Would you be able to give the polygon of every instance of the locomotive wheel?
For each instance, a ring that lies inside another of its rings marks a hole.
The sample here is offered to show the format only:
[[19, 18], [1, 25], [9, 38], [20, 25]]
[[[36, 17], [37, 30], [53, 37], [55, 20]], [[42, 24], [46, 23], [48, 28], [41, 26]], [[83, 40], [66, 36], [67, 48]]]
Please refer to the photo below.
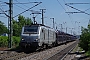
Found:
[[44, 45], [43, 48], [47, 48], [47, 45]]
[[57, 45], [54, 43], [51, 45], [54, 47]]

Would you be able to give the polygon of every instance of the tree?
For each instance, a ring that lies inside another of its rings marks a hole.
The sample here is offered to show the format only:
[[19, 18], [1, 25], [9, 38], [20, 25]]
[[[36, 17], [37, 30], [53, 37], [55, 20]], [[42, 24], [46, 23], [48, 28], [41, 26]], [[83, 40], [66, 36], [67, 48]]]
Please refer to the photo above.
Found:
[[80, 39], [80, 44], [79, 42], [80, 47], [84, 49], [86, 51], [88, 51], [90, 48], [90, 26], [89, 24], [87, 28], [83, 28], [82, 26], [82, 30], [81, 28], [82, 32]]
[[24, 25], [31, 25], [32, 24], [32, 20], [31, 19], [27, 17], [25, 20], [26, 20], [26, 24]]
[[29, 18], [25, 18], [25, 17], [20, 15], [18, 18], [18, 21], [14, 20], [13, 21], [13, 36], [20, 36], [21, 32], [23, 26], [27, 25], [31, 25], [32, 24], [32, 20]]
[[3, 22], [0, 21], [0, 35], [4, 33], [7, 33], [8, 31], [7, 27], [5, 26]]
[[13, 20], [13, 36], [19, 36], [19, 35], [18, 32], [19, 34], [18, 28], [19, 30], [19, 26], [17, 21]]

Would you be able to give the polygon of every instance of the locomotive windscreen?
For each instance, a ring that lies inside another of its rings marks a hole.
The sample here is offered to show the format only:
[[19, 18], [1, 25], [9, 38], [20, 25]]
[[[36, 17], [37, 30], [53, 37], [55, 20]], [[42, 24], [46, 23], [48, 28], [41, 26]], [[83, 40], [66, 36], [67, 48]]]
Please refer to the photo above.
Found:
[[38, 26], [25, 26], [24, 29], [24, 33], [37, 33], [38, 31]]

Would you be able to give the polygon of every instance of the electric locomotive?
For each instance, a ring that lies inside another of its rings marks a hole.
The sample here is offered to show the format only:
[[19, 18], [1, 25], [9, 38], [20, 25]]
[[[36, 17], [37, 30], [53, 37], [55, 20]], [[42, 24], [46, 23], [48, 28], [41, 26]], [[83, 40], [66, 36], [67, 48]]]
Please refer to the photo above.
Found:
[[49, 46], [55, 44], [56, 37], [56, 33], [55, 33], [54, 29], [51, 28], [47, 26], [40, 24], [32, 24], [34, 25], [26, 26], [22, 27], [21, 38], [20, 42], [20, 46], [25, 48], [30, 47], [37, 48], [38, 47], [42, 47]]

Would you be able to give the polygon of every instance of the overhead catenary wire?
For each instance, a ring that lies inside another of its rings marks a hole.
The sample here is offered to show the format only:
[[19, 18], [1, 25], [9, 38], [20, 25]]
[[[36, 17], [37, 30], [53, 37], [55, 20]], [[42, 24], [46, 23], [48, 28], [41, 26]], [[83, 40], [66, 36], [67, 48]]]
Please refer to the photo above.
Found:
[[89, 8], [84, 11], [86, 11], [90, 10], [90, 8]]
[[84, 13], [88, 15], [90, 15], [90, 14], [85, 12], [86, 11], [90, 9], [90, 8], [89, 8], [84, 11], [82, 11], [74, 7], [73, 7], [69, 5], [78, 4], [90, 4], [90, 3], [68, 3], [64, 4], [78, 11], [80, 12], [70, 12], [73, 13]]
[[[29, 8], [29, 7], [23, 4], [22, 5], [24, 6]], [[16, 2], [21, 3], [19, 1], [15, 0]], [[15, 3], [15, 5], [16, 5], [16, 4]]]
[[[36, 3], [40, 3], [38, 2], [25, 2], [27, 3], [21, 2], [23, 3], [20, 2], [18, 3], [11, 3], [14, 4], [25, 4]], [[6, 2], [0, 1], [0, 2], [8, 4], [10, 3]]]
[[58, 0], [57, 1], [64, 10], [66, 11], [66, 10], [61, 4]]
[[[16, 6], [22, 9], [26, 10], [26, 9], [20, 6], [15, 4]], [[23, 4], [22, 5], [28, 8], [31, 8]], [[34, 10], [30, 10], [28, 11], [34, 12]], [[19, 1], [15, 0], [16, 2], [21, 3]], [[35, 12], [36, 12], [36, 11], [35, 10]]]
[[[54, 14], [50, 13], [52, 12], [50, 11], [49, 10], [49, 9], [46, 8], [46, 6], [42, 4], [43, 5], [38, 5], [41, 7], [37, 9], [43, 8], [47, 9], [46, 10], [47, 11], [52, 15]], [[44, 18], [50, 19], [51, 17], [44, 15]], [[47, 20], [45, 20], [46, 22], [47, 22]], [[37, 1], [39, 0], [34, 0]], [[29, 0], [29, 1], [30, 1], [31, 0]], [[46, 23], [46, 24], [47, 24], [47, 23]]]
[[6, 2], [0, 1], [1, 2], [0, 5], [0, 11], [1, 9], [0, 14], [2, 14], [6, 15], [4, 16], [1, 15], [0, 17], [5, 18], [9, 17], [9, 15], [5, 13], [9, 11], [6, 10], [5, 12], [2, 6], [8, 6], [6, 5], [2, 5], [4, 4], [8, 4]]
[[65, 3], [70, 5], [79, 4], [90, 4], [90, 3]]
[[29, 8], [26, 10], [20, 13], [13, 17], [13, 18], [17, 17], [17, 16], [22, 14], [26, 12], [35, 7], [42, 3], [43, 2], [39, 2], [39, 3], [35, 5], [30, 8]]
[[[59, 4], [64, 10], [65, 12], [66, 10], [59, 1], [60, 0], [57, 0]], [[70, 14], [67, 13], [67, 14], [71, 20], [72, 20], [73, 20], [70, 15]], [[64, 2], [65, 3], [66, 3], [65, 0], [63, 0]], [[69, 10], [68, 7], [67, 9]], [[73, 23], [72, 24], [74, 27]], [[71, 22], [72, 22], [73, 21], [71, 21]]]
[[38, 2], [27, 2], [25, 3], [12, 3], [15, 4], [25, 4], [36, 3], [40, 3]]
[[[57, 0], [61, 7], [66, 11], [66, 10], [61, 4], [61, 3]], [[70, 18], [71, 20], [71, 17], [68, 13], [68, 15]], [[65, 0], [63, 0], [64, 2], [65, 4]]]
[[80, 12], [65, 12], [68, 13], [73, 13], [71, 14], [76, 13], [84, 13], [88, 15], [90, 15], [90, 13], [86, 13], [86, 10], [87, 12], [90, 8], [87, 9], [83, 11], [76, 8], [70, 5], [74, 5], [79, 4], [77, 5], [82, 4], [90, 4], [90, 3], [66, 3], [65, 5], [78, 11]]
[[[70, 15], [69, 13], [68, 15], [71, 20], [73, 20]], [[65, 0], [63, 0], [64, 2], [65, 3], [66, 3]], [[67, 8], [69, 11], [68, 7]]]
[[15, 5], [18, 7], [24, 10], [27, 10], [24, 8], [19, 6], [19, 5]]
[[[45, 5], [41, 6], [40, 4], [40, 8], [44, 7], [45, 8], [47, 7]], [[50, 11], [48, 12], [52, 15], [54, 14], [50, 13], [52, 12], [47, 9], [45, 10]], [[50, 18], [52, 17], [48, 17], [46, 18]], [[38, 0], [34, 0], [36, 1]]]
[[[69, 13], [68, 15], [71, 20], [73, 20], [70, 15]], [[65, 3], [66, 3], [65, 0], [63, 0], [64, 2]], [[68, 7], [67, 8], [69, 11]]]
[[9, 16], [9, 15], [5, 13], [4, 9], [3, 9], [1, 5], [0, 11], [1, 10], [3, 14], [5, 14], [8, 18]]
[[[15, 4], [21, 4], [25, 6], [24, 4], [36, 3], [39, 3], [35, 5], [35, 6], [39, 4], [40, 3], [42, 2], [25, 2], [27, 3], [21, 2], [23, 3], [17, 2], [19, 3], [11, 3], [17, 6], [22, 9], [26, 10], [27, 12], [28, 8], [27, 10], [24, 8], [17, 5]], [[8, 4], [9, 6], [9, 3], [8, 2], [0, 1], [2, 4]], [[3, 13], [4, 14], [9, 17], [3, 10], [5, 9], [1, 9], [0, 7], [0, 9]], [[34, 7], [33, 5], [32, 9]]]
[[88, 15], [90, 15], [90, 14], [85, 12], [86, 11], [82, 11], [78, 9], [67, 4], [64, 5], [68, 6], [69, 6], [69, 7], [74, 9], [80, 12], [84, 13]]
[[[16, 4], [13, 4], [16, 6], [24, 10], [26, 10], [26, 9]], [[28, 8], [31, 8], [23, 4], [20, 4]], [[17, 3], [21, 3], [19, 1], [15, 0]], [[31, 12], [33, 11], [31, 10], [27, 10]]]
[[[75, 26], [72, 21], [73, 21], [73, 19], [70, 14], [67, 13], [70, 19], [74, 29], [75, 27]], [[65, 3], [66, 3], [65, 0], [63, 0], [64, 2]], [[69, 10], [67, 6], [68, 12]]]

